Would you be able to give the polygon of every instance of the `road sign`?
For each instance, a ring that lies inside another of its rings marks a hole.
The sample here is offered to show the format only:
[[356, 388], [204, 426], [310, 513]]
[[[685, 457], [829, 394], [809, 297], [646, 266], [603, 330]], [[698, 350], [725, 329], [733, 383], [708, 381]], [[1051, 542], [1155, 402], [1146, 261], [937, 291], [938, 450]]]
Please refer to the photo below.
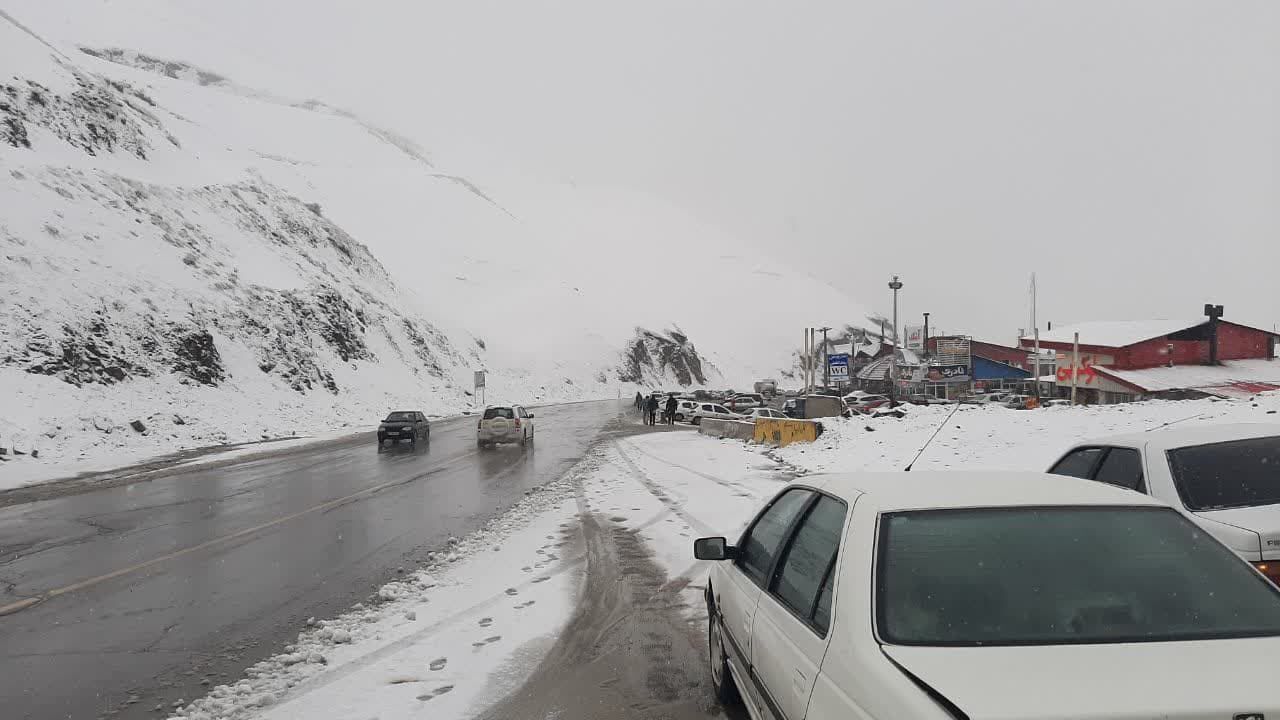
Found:
[[836, 383], [847, 382], [849, 379], [849, 355], [846, 353], [834, 354], [828, 356], [828, 369], [830, 381]]
[[476, 390], [486, 387], [486, 371], [474, 371], [474, 386]]

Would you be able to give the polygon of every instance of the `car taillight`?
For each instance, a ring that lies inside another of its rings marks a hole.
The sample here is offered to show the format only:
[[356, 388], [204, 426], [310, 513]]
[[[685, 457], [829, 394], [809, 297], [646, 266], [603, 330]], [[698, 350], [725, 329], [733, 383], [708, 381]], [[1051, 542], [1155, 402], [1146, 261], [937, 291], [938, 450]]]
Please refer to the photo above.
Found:
[[514, 426], [517, 430], [521, 427], [521, 420], [517, 417], [514, 421]]
[[1263, 562], [1257, 562], [1253, 563], [1255, 568], [1274, 583], [1280, 586], [1280, 561], [1265, 561]]
[[478, 420], [477, 427], [478, 429], [482, 429], [483, 425], [483, 420]]

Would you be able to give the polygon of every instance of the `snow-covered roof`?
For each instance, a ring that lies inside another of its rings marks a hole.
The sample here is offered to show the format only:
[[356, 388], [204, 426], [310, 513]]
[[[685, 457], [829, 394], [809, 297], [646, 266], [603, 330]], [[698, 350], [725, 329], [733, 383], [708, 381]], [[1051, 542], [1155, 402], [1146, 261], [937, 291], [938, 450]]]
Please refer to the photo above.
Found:
[[1159, 367], [1137, 370], [1119, 370], [1111, 368], [1094, 368], [1107, 375], [1142, 388], [1149, 392], [1179, 389], [1195, 389], [1229, 385], [1233, 383], [1263, 383], [1280, 385], [1280, 360], [1251, 359], [1245, 360], [1223, 361], [1221, 365], [1179, 365], [1172, 367]]
[[856, 373], [858, 378], [864, 380], [885, 380], [888, 376], [890, 364], [890, 357], [884, 357], [868, 364]]
[[[1050, 331], [1040, 332], [1040, 342], [1072, 343], [1074, 334], [1078, 331], [1080, 344], [1109, 347], [1122, 347], [1183, 330], [1203, 324], [1207, 320], [1203, 317], [1191, 319], [1160, 319], [1133, 321], [1092, 321], [1057, 327]], [[1034, 342], [1034, 336], [1023, 336], [1023, 343]]]

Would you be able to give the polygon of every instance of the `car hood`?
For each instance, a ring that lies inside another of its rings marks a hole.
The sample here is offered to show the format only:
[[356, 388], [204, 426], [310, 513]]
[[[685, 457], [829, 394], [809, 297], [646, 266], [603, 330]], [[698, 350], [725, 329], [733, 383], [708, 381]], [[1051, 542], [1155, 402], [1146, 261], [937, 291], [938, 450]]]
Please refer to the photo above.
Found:
[[1271, 560], [1280, 559], [1280, 505], [1273, 504], [1260, 506], [1201, 511], [1194, 513], [1206, 519], [1230, 525], [1259, 534], [1261, 549], [1263, 554], [1262, 559]]
[[952, 703], [973, 720], [1153, 720], [1222, 720], [1252, 713], [1280, 714], [1280, 695], [1276, 686], [1275, 659], [1280, 656], [1280, 637], [1213, 641], [1026, 647], [955, 648], [884, 646], [884, 652], [896, 663]]

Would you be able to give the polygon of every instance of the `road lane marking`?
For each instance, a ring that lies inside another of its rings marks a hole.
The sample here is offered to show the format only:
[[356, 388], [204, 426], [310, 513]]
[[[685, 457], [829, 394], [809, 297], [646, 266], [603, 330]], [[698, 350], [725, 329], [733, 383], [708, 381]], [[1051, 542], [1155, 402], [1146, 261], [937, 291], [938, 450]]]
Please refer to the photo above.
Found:
[[46, 591], [38, 595], [0, 606], [0, 617], [18, 612], [55, 597], [80, 590], [193, 553], [230, 542], [301, 517], [333, 508], [364, 495], [371, 494], [398, 485], [408, 484], [478, 454], [478, 450], [472, 450], [416, 477], [389, 482], [361, 490], [343, 497], [328, 501], [301, 511], [158, 557], [65, 586]]

